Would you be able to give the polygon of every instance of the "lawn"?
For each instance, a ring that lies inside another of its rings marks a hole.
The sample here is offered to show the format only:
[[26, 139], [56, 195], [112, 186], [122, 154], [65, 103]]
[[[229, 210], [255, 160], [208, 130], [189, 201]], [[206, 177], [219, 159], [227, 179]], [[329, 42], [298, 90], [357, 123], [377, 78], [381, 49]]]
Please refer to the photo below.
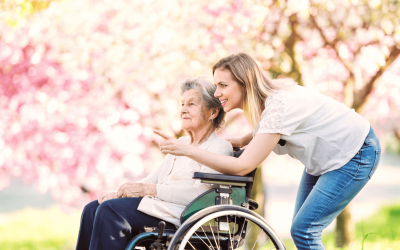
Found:
[[[80, 216], [80, 211], [66, 214], [56, 207], [44, 210], [27, 209], [4, 216], [0, 216], [0, 245], [1, 250], [53, 250], [57, 249], [64, 250], [75, 249], [75, 245], [79, 226]], [[361, 222], [357, 223], [355, 233], [356, 239], [354, 245], [350, 249], [365, 250], [379, 249], [392, 250], [400, 250], [400, 203], [383, 207], [377, 213]], [[334, 250], [335, 233], [328, 233], [323, 235], [323, 241], [328, 250]], [[291, 240], [284, 240], [288, 250], [292, 250], [296, 249]], [[365, 237], [364, 245], [362, 247], [362, 241]]]
[[80, 212], [75, 212], [68, 214], [64, 213], [58, 207], [55, 207], [44, 210], [32, 209], [25, 209], [12, 214], [2, 215], [0, 218], [0, 250], [66, 250], [75, 249], [75, 245], [79, 228], [80, 216]]

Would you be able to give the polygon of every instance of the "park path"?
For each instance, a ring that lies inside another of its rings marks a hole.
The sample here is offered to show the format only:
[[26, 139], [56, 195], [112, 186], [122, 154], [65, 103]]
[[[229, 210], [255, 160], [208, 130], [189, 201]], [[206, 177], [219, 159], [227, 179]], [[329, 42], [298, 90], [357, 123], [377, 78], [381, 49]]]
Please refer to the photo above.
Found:
[[[263, 163], [263, 178], [267, 201], [265, 209], [265, 215], [267, 220], [281, 237], [286, 238], [290, 237], [290, 229], [295, 200], [299, 183], [303, 172], [304, 166], [298, 161], [286, 156], [271, 155], [268, 160]], [[400, 157], [386, 154], [383, 154], [379, 166], [369, 183], [363, 189], [355, 198], [351, 204], [352, 217], [355, 222], [360, 221], [368, 217], [378, 210], [382, 205], [400, 201]], [[335, 226], [335, 221], [325, 230], [328, 231], [334, 230]]]

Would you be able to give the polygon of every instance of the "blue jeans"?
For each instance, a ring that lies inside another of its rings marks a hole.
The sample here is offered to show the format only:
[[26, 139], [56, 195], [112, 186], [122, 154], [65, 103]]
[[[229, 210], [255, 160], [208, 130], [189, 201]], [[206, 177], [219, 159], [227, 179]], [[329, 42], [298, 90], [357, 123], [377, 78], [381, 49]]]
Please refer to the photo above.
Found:
[[326, 228], [342, 211], [367, 183], [375, 172], [380, 159], [381, 150], [379, 140], [371, 128], [369, 133], [364, 143], [358, 152], [347, 164], [336, 170], [328, 172], [320, 176], [312, 176], [304, 171], [298, 191], [291, 230], [291, 234], [297, 249], [325, 249], [321, 239], [322, 230]]
[[[137, 210], [137, 208], [142, 198], [120, 198], [108, 200], [99, 205], [97, 200], [91, 202], [86, 205], [82, 213], [80, 227], [76, 249], [79, 250], [110, 250], [123, 250], [129, 242], [144, 226], [151, 227], [157, 227], [160, 219], [145, 214]], [[166, 228], [173, 229], [176, 227], [170, 223], [166, 223]]]

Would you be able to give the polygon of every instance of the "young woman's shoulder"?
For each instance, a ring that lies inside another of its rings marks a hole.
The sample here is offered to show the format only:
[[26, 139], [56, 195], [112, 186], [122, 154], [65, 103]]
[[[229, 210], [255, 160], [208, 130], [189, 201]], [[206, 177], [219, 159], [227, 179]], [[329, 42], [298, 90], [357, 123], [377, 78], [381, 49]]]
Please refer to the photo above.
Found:
[[276, 90], [273, 95], [268, 97], [266, 101], [266, 107], [272, 104], [276, 105], [280, 103], [286, 107], [296, 108], [303, 108], [310, 105], [318, 105], [316, 106], [322, 105], [327, 101], [333, 100], [333, 99], [322, 94], [317, 91], [317, 90], [310, 88], [298, 85], [291, 86], [286, 86], [283, 88]]

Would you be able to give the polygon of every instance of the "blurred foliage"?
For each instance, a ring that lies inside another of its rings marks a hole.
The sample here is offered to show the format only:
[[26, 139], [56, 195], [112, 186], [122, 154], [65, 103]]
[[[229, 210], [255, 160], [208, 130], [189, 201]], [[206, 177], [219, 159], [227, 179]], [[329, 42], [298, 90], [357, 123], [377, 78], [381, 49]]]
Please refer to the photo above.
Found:
[[8, 13], [9, 14], [5, 17], [8, 25], [12, 27], [16, 27], [19, 19], [24, 18], [32, 14], [48, 8], [50, 4], [53, 0], [38, 1], [32, 0], [0, 0], [0, 11]]

